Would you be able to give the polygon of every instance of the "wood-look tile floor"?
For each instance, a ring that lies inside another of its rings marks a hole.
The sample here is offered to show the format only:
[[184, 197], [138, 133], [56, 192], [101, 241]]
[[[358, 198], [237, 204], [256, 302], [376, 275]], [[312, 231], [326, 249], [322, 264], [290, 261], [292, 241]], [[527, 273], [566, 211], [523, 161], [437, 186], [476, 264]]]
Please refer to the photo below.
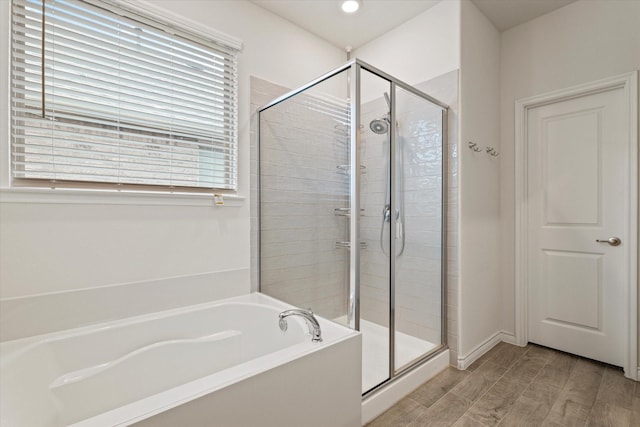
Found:
[[531, 344], [521, 347], [500, 343], [480, 358], [464, 372], [450, 367], [418, 388], [383, 414], [371, 422], [366, 427], [437, 426], [472, 427], [495, 426], [507, 427], [516, 426], [539, 426], [640, 427], [640, 383], [624, 378], [622, 369], [547, 348]]

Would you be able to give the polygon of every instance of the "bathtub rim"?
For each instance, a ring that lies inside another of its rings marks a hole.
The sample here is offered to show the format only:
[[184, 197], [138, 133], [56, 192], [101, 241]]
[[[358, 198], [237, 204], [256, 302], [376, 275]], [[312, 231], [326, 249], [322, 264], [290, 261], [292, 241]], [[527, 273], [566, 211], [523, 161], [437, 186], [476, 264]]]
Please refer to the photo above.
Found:
[[[203, 310], [231, 303], [239, 303], [246, 305], [262, 306], [266, 305], [276, 307], [281, 311], [292, 308], [300, 308], [259, 292], [251, 293], [237, 296], [174, 308], [101, 322], [89, 325], [15, 339], [0, 342], [0, 370], [14, 359], [33, 348], [45, 343], [58, 341], [73, 337], [91, 334], [97, 330], [111, 329], [130, 324], [156, 320], [189, 312]], [[326, 322], [340, 327], [349, 328], [339, 322], [317, 315], [321, 326]]]

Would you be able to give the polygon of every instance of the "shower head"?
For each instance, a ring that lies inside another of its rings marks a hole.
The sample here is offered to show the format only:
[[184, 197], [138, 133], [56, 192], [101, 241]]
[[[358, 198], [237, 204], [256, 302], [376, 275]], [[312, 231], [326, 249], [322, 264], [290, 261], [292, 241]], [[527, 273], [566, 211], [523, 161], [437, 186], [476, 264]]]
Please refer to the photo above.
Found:
[[[375, 119], [370, 122], [370, 128], [374, 133], [379, 134], [384, 134], [388, 132], [389, 125], [390, 121], [389, 117], [390, 113], [388, 113], [385, 117], [380, 117], [382, 118]], [[384, 98], [389, 108], [389, 112], [391, 111], [391, 103], [390, 98], [387, 92], [383, 92]]]
[[384, 134], [388, 132], [389, 124], [388, 117], [385, 117], [381, 118], [375, 119], [370, 122], [370, 128], [374, 133], [379, 134]]

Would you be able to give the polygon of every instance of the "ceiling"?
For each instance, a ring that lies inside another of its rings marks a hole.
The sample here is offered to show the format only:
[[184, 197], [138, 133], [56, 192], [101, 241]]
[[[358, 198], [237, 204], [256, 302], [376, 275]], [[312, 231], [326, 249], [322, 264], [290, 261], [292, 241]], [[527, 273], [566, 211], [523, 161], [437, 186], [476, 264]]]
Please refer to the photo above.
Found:
[[495, 26], [498, 30], [503, 31], [520, 24], [550, 12], [577, 0], [472, 0], [475, 4], [489, 19]]
[[[255, 4], [276, 14], [341, 48], [351, 47], [356, 48], [380, 36], [437, 4], [441, 0], [363, 0], [360, 10], [351, 16], [340, 11], [339, 0], [250, 0]], [[472, 0], [481, 11], [491, 20], [498, 30], [502, 31], [571, 3], [576, 0]]]

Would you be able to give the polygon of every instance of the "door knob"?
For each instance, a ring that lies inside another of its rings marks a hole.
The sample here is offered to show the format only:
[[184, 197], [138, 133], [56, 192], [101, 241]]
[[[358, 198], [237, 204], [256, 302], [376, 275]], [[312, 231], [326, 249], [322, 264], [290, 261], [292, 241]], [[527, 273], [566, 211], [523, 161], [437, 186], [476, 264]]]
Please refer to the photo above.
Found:
[[621, 243], [621, 239], [617, 237], [611, 237], [611, 238], [604, 240], [597, 239], [596, 242], [603, 243], [607, 243], [612, 246], [619, 246]]

